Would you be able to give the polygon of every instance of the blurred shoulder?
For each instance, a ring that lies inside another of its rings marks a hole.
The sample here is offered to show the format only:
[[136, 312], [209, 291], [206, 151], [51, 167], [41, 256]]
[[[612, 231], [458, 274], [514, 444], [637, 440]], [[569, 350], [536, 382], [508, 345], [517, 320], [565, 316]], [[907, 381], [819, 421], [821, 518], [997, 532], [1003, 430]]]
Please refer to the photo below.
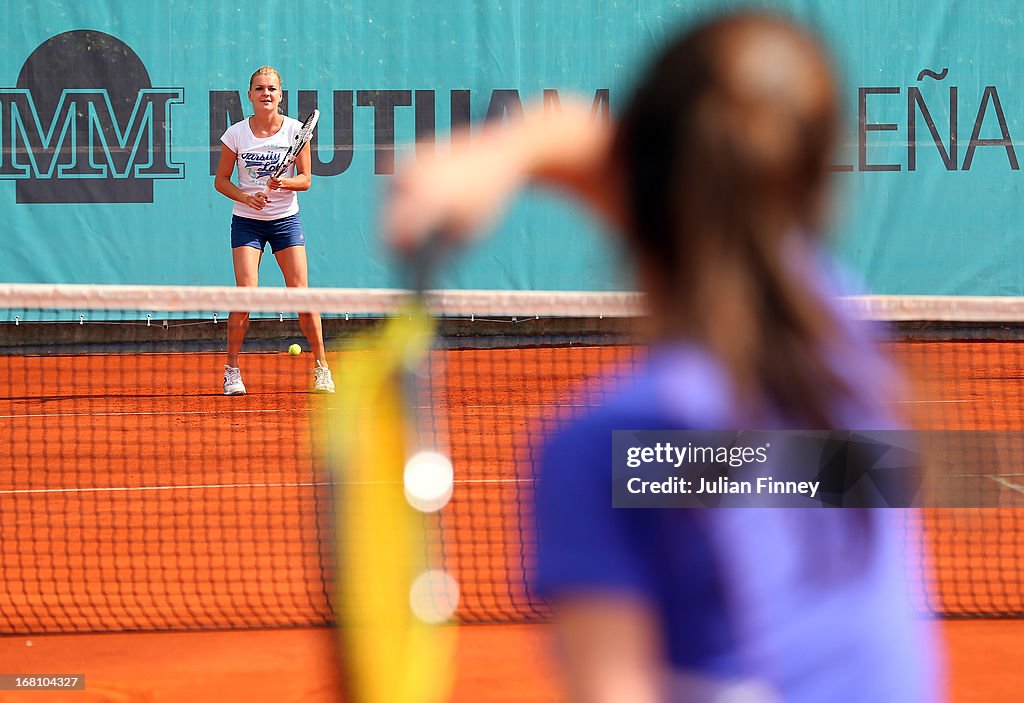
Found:
[[730, 387], [719, 365], [706, 354], [691, 346], [670, 344], [651, 347], [645, 360], [623, 374], [608, 376], [584, 394], [582, 402], [588, 408], [584, 413], [562, 422], [549, 438], [548, 445], [552, 450], [567, 454], [590, 454], [596, 446], [602, 449], [610, 445], [613, 430], [664, 430], [719, 429], [733, 425], [730, 416]]

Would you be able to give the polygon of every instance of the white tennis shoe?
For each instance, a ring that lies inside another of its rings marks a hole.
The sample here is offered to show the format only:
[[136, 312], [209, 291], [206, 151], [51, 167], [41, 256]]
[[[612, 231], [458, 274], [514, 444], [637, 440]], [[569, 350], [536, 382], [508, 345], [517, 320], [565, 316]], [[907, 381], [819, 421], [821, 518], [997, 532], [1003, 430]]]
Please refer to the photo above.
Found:
[[335, 393], [335, 385], [333, 381], [330, 369], [322, 365], [318, 359], [314, 371], [314, 380], [313, 389], [314, 393], [319, 393], [330, 394]]
[[242, 381], [240, 369], [236, 367], [225, 365], [223, 387], [225, 396], [246, 395], [246, 389]]

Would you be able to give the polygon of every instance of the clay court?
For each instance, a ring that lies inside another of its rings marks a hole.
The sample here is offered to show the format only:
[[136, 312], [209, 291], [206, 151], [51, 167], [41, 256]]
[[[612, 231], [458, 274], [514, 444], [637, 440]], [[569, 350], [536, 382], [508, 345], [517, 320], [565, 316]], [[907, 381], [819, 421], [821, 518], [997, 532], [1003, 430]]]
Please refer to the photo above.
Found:
[[[332, 701], [337, 682], [329, 582], [320, 414], [333, 401], [306, 393], [306, 364], [281, 352], [246, 355], [248, 396], [224, 398], [217, 387], [220, 355], [205, 353], [104, 354], [2, 357], [4, 385], [0, 395], [0, 426], [6, 439], [0, 498], [0, 604], [3, 656], [11, 670], [85, 674], [89, 686], [74, 699], [105, 701]], [[526, 585], [536, 539], [531, 522], [532, 452], [557, 418], [584, 411], [593, 398], [580, 392], [587, 380], [625, 364], [637, 351], [627, 346], [531, 347], [442, 351], [434, 395], [437, 411], [449, 433], [457, 486], [451, 503], [427, 524], [444, 565], [462, 586], [455, 698], [459, 701], [561, 701], [551, 648], [547, 609]], [[1024, 567], [1024, 510], [1007, 507], [925, 511], [924, 541], [908, 543], [910, 596], [923, 617], [937, 616], [946, 639], [955, 701], [1009, 701], [1021, 687], [1020, 673], [1008, 665], [1020, 627], [1024, 604], [1020, 580]], [[1014, 366], [1020, 343], [996, 342], [903, 342], [893, 350], [921, 379], [911, 413], [947, 429], [1007, 429], [1020, 425], [1022, 376]], [[963, 485], [992, 484], [1003, 496], [999, 505], [1020, 505], [1020, 476], [973, 475]], [[0, 700], [58, 700], [73, 694], [0, 693]]]

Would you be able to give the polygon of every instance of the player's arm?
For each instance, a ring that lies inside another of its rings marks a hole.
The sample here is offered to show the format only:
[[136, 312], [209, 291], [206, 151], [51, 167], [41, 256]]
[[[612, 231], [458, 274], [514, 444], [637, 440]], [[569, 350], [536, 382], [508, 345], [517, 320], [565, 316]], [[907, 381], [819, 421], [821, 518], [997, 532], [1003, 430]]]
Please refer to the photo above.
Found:
[[214, 184], [216, 190], [227, 197], [257, 210], [262, 210], [267, 201], [265, 196], [260, 192], [253, 194], [244, 193], [231, 179], [237, 158], [237, 154], [223, 143], [221, 149], [221, 155], [216, 172]]
[[558, 598], [553, 604], [557, 614], [557, 624], [566, 673], [573, 700], [582, 703], [658, 703], [666, 699], [666, 679], [660, 663], [664, 661], [656, 616], [644, 601], [623, 595], [579, 595]]
[[397, 176], [385, 216], [387, 233], [392, 244], [400, 249], [410, 249], [432, 231], [443, 230], [451, 237], [466, 239], [491, 225], [517, 191], [532, 181], [569, 191], [616, 226], [624, 224], [624, 196], [613, 155], [614, 124], [593, 117], [589, 109], [581, 104], [565, 100], [561, 109], [546, 112], [537, 106], [522, 119], [499, 126], [486, 126], [472, 137], [467, 131], [454, 135], [451, 153], [434, 155], [406, 165]]
[[311, 185], [311, 146], [308, 142], [301, 150], [294, 161], [295, 175], [288, 178], [268, 179], [267, 186], [272, 190], [307, 191]]
[[613, 151], [616, 126], [614, 122], [596, 118], [588, 106], [569, 100], [564, 103], [562, 108], [551, 115], [535, 114], [514, 138], [524, 155], [524, 168], [533, 182], [564, 190], [577, 197], [617, 228], [623, 226], [625, 215], [624, 184]]

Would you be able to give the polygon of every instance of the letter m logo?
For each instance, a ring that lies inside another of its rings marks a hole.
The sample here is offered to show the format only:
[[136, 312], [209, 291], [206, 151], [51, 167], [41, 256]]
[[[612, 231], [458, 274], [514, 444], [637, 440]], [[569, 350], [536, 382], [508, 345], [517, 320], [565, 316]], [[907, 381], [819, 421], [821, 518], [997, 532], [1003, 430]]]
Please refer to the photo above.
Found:
[[0, 89], [0, 179], [18, 180], [18, 202], [152, 202], [152, 179], [180, 179], [184, 177], [184, 164], [171, 161], [170, 138], [170, 106], [183, 103], [183, 88], [144, 88], [139, 90], [129, 115], [126, 109], [116, 110], [106, 89], [63, 89], [52, 115], [41, 115], [30, 91], [20, 89]]

